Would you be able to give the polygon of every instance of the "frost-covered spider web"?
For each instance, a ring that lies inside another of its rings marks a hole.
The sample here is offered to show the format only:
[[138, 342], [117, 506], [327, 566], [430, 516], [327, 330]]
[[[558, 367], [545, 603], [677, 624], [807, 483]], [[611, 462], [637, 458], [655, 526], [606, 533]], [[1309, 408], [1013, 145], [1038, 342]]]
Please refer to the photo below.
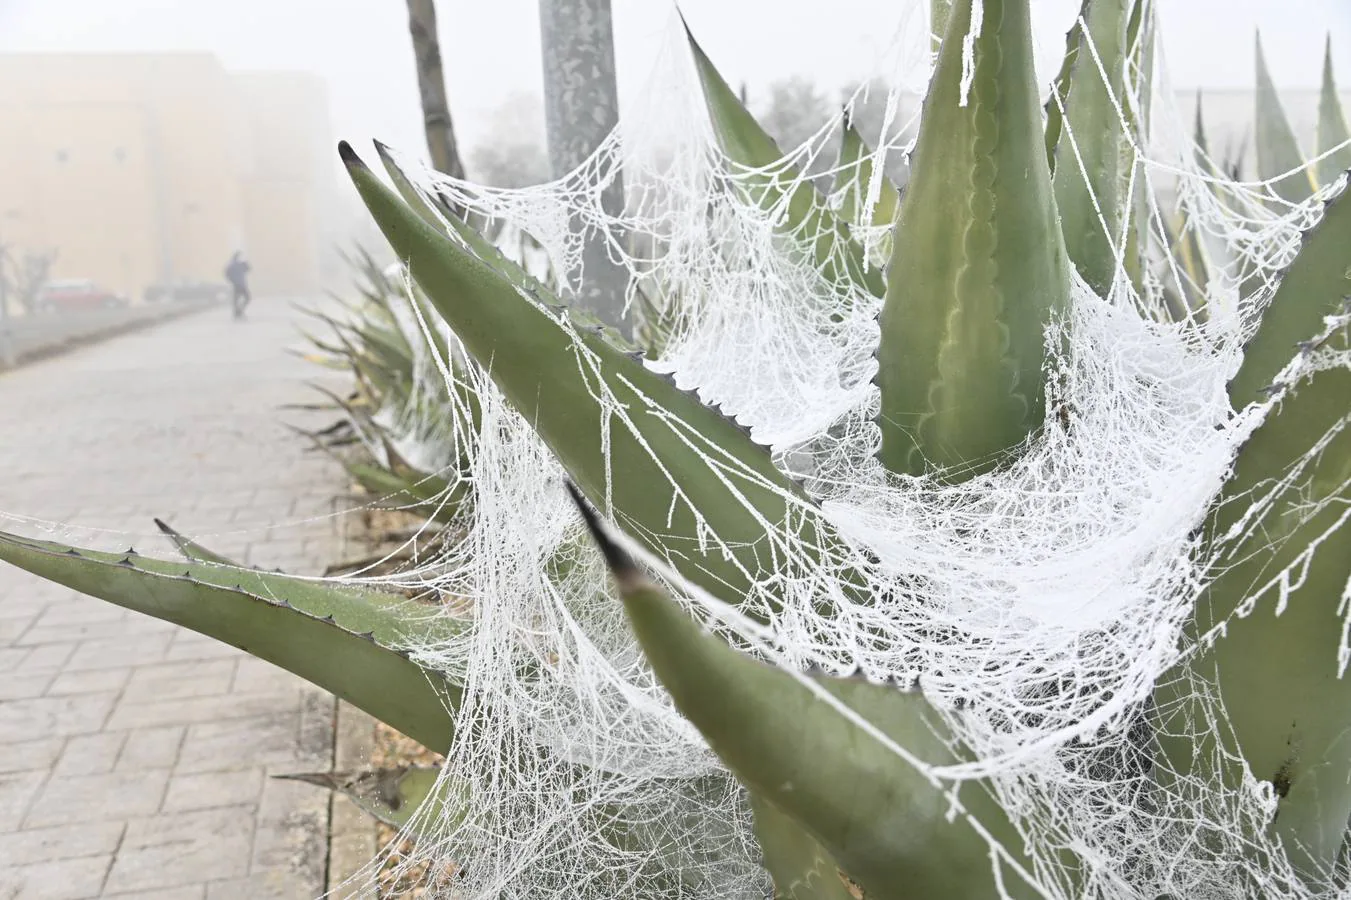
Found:
[[[748, 204], [740, 187], [770, 172], [744, 173], [719, 153], [679, 26], [640, 105], [589, 164], [564, 181], [521, 191], [493, 191], [423, 173], [423, 187], [532, 239], [505, 241], [540, 279], [577, 284], [585, 229], [610, 236], [611, 255], [633, 275], [628, 300], [642, 337], [661, 333], [661, 352], [647, 364], [739, 419], [804, 485], [845, 541], [828, 549], [780, 539], [782, 583], [757, 586], [740, 607], [769, 619], [762, 627], [683, 583], [646, 555], [695, 614], [778, 664], [912, 684], [916, 679], [970, 752], [971, 763], [929, 772], [945, 782], [984, 776], [1027, 838], [1032, 865], [1024, 872], [1047, 897], [1316, 897], [1274, 853], [1259, 865], [1245, 848], [1271, 816], [1271, 793], [1256, 782], [1228, 795], [1192, 778], [1157, 779], [1143, 746], [1153, 686], [1195, 649], [1181, 629], [1210, 571], [1197, 532], [1238, 448], [1261, 415], [1233, 415], [1225, 389], [1260, 313], [1320, 205], [1281, 206], [1267, 184], [1231, 182], [1195, 153], [1159, 52], [1147, 94], [1116, 97], [1119, 116], [1148, 119], [1147, 142], [1131, 148], [1122, 191], [1138, 193], [1151, 253], [1142, 294], [1133, 288], [1123, 263], [1107, 298], [1076, 281], [1064, 350], [1050, 371], [1056, 402], [1046, 428], [1000, 469], [959, 484], [888, 476], [877, 462], [875, 358], [881, 300], [854, 283], [829, 279], [804, 251], [820, 234], [783, 235], [779, 211]], [[455, 642], [416, 649], [416, 659], [465, 685], [444, 777], [462, 801], [417, 844], [414, 861], [431, 861], [430, 887], [437, 896], [490, 898], [768, 897], [745, 795], [657, 685], [630, 633], [606, 572], [563, 488], [564, 470], [478, 366], [468, 363], [411, 286], [395, 317], [418, 351], [418, 387], [408, 405], [379, 413], [408, 460], [470, 482], [474, 498], [460, 518], [464, 540], [388, 580], [467, 599], [473, 612]], [[916, 2], [902, 20], [887, 67], [878, 174], [910, 150], [929, 65], [926, 4]], [[834, 122], [774, 167], [785, 180], [834, 159]], [[1168, 252], [1169, 230], [1183, 212], [1211, 278], [1201, 285]], [[482, 416], [477, 433], [427, 398], [455, 397], [453, 382], [478, 394]], [[1224, 726], [1223, 698], [1196, 680], [1196, 736]], [[613, 432], [644, 412], [619, 402], [600, 377], [591, 380]], [[630, 205], [619, 219], [601, 209], [601, 188], [621, 172]], [[883, 263], [889, 228], [862, 226], [853, 231], [875, 266]], [[853, 603], [840, 585], [861, 572], [875, 603]], [[880, 197], [880, 175], [855, 189], [868, 206]], [[1323, 353], [1302, 366], [1347, 366], [1346, 354]], [[433, 329], [453, 348], [449, 360], [430, 350]], [[595, 357], [578, 343], [578, 364], [594, 372]]]

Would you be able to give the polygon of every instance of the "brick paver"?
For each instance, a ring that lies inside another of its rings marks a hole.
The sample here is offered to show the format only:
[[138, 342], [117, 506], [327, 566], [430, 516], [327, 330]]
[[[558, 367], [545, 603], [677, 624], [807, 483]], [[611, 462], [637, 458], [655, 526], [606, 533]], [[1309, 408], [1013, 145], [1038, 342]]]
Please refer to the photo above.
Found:
[[[311, 786], [268, 778], [271, 773], [328, 770], [333, 754], [334, 699], [291, 675], [197, 634], [80, 595], [6, 566], [0, 569], [0, 898], [311, 898], [323, 893], [329, 798]], [[282, 404], [315, 400], [303, 381], [324, 378], [322, 371], [282, 351], [297, 341], [297, 315], [281, 302], [258, 301], [250, 320], [238, 325], [217, 309], [0, 376], [0, 528], [42, 536], [43, 525], [13, 516], [75, 524], [77, 530], [56, 532], [59, 540], [173, 557], [172, 547], [155, 530], [150, 517], [159, 516], [217, 550], [251, 564], [312, 573], [334, 559], [338, 529], [331, 514], [340, 472], [284, 426], [323, 424], [325, 414], [278, 410]]]

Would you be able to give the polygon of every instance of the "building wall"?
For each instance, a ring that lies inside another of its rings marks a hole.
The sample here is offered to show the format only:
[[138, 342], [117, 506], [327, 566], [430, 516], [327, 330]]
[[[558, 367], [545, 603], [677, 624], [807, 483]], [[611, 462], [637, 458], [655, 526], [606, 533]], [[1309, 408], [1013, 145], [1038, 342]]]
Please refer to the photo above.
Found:
[[235, 77], [244, 104], [250, 152], [249, 167], [242, 180], [247, 238], [246, 251], [254, 265], [252, 275], [258, 292], [292, 295], [313, 290], [320, 282], [320, 262], [326, 239], [326, 207], [333, 192], [334, 155], [325, 86], [321, 79], [304, 73], [277, 72], [250, 72]]
[[315, 146], [328, 143], [327, 99], [322, 80], [287, 73], [238, 75], [227, 72], [210, 53], [134, 55], [0, 54], [0, 129], [9, 139], [0, 143], [0, 242], [11, 245], [16, 255], [57, 250], [53, 278], [90, 278], [138, 299], [151, 284], [173, 281], [220, 281], [227, 258], [237, 249], [254, 258], [257, 292], [307, 293], [316, 290], [320, 198], [333, 191], [332, 165], [313, 167]]

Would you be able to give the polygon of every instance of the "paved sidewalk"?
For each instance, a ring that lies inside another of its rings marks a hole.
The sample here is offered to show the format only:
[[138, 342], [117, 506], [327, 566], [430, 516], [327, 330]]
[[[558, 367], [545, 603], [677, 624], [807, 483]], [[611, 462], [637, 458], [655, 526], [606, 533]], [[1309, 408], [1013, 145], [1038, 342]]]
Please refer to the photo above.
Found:
[[[329, 801], [316, 787], [266, 778], [269, 773], [327, 770], [333, 757], [333, 698], [287, 673], [210, 639], [69, 591], [6, 566], [0, 569], [0, 898], [231, 898], [303, 900], [323, 893]], [[173, 551], [150, 522], [157, 515], [209, 546], [251, 564], [316, 572], [338, 552], [332, 498], [341, 483], [339, 470], [281, 424], [324, 424], [327, 415], [277, 410], [282, 403], [314, 401], [303, 380], [324, 378], [320, 369], [282, 351], [298, 343], [289, 306], [259, 300], [243, 324], [217, 309], [0, 375], [0, 528], [41, 535], [41, 528], [5, 516], [23, 515], [81, 526], [56, 539], [173, 557]]]

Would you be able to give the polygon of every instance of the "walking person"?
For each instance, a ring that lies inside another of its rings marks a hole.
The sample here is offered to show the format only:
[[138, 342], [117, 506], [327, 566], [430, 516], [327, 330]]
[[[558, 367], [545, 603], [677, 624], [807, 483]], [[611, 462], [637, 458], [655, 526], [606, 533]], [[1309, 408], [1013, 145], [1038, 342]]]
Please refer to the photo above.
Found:
[[242, 319], [244, 315], [244, 310], [251, 300], [251, 296], [248, 286], [248, 275], [251, 268], [250, 264], [244, 260], [240, 251], [235, 251], [225, 269], [225, 276], [232, 289], [232, 307], [234, 319]]

